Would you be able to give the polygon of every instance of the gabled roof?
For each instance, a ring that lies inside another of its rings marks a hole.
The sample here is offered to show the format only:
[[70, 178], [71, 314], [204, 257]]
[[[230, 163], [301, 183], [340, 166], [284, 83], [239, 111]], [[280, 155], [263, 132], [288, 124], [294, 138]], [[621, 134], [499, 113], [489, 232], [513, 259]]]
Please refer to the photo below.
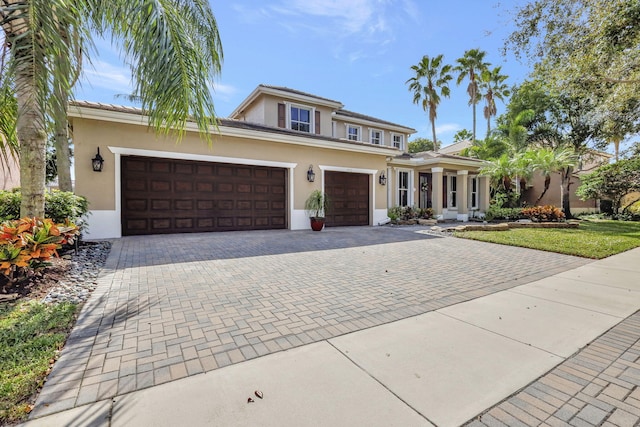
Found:
[[308, 93], [294, 89], [282, 86], [278, 86], [261, 84], [257, 87], [267, 88], [289, 93], [317, 99], [322, 101], [326, 101], [337, 104], [341, 105], [343, 104], [338, 101]]
[[350, 121], [346, 119], [350, 119], [352, 121], [362, 121], [372, 123], [376, 123], [387, 126], [398, 128], [398, 130], [404, 133], [414, 133], [417, 131], [412, 128], [387, 121], [376, 118], [362, 114], [343, 109], [341, 109], [334, 112], [335, 116], [340, 116], [344, 121]]
[[296, 90], [285, 87], [260, 84], [232, 111], [229, 117], [232, 119], [237, 118], [242, 115], [245, 109], [255, 101], [259, 96], [264, 95], [280, 96], [300, 102], [305, 103], [325, 106], [334, 109], [339, 109], [343, 107], [343, 104], [337, 101]]
[[461, 152], [463, 149], [468, 148], [472, 145], [472, 142], [468, 140], [462, 140], [464, 141], [459, 141], [457, 142], [444, 147], [439, 148], [439, 153], [450, 154], [455, 154]]

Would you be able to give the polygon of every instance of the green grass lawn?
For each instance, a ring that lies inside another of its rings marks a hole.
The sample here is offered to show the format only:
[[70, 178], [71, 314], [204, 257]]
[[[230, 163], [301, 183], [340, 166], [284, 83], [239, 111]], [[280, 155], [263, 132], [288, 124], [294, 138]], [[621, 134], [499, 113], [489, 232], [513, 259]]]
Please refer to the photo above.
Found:
[[30, 410], [29, 400], [43, 383], [50, 365], [50, 361], [55, 357], [56, 351], [62, 348], [73, 322], [77, 306], [69, 303], [50, 305], [33, 302], [0, 303], [0, 425], [24, 420]]
[[599, 220], [593, 221], [582, 221], [578, 229], [511, 229], [507, 231], [477, 231], [455, 232], [454, 236], [488, 242], [529, 248], [596, 259], [604, 258], [640, 246], [640, 222], [634, 222]]

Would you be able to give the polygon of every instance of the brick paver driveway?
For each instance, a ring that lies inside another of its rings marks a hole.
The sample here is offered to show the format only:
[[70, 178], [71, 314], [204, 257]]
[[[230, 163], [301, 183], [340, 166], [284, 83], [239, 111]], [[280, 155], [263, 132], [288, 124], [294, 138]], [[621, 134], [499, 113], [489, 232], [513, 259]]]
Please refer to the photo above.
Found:
[[77, 324], [38, 399], [34, 414], [39, 416], [211, 370], [248, 359], [423, 313], [542, 278], [590, 262], [575, 257], [459, 239], [436, 237], [406, 229], [385, 227], [330, 228], [320, 233], [308, 231], [263, 231], [136, 237], [128, 237], [115, 241], [97, 289], [83, 309]]

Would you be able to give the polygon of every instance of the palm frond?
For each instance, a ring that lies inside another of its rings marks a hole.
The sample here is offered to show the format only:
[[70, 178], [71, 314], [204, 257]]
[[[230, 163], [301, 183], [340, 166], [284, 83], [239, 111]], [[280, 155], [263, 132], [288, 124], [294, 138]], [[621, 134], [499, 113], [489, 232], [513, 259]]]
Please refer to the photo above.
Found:
[[149, 114], [151, 126], [157, 131], [166, 133], [175, 128], [179, 137], [183, 135], [186, 122], [192, 117], [208, 140], [210, 127], [216, 125], [214, 106], [211, 90], [214, 86], [214, 77], [219, 74], [222, 61], [222, 48], [215, 19], [208, 2], [204, 0], [181, 1], [153, 0], [134, 2], [125, 1], [94, 2], [95, 21], [101, 25], [110, 28], [115, 40], [121, 40], [126, 62], [131, 63], [134, 86], [133, 95], [141, 100], [142, 108]]

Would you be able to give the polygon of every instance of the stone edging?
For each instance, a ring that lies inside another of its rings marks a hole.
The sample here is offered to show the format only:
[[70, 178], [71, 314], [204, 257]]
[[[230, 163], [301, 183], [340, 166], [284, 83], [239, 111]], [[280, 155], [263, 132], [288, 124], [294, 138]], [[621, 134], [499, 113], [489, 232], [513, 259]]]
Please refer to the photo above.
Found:
[[579, 227], [579, 222], [545, 222], [541, 223], [531, 222], [509, 222], [509, 223], [466, 225], [461, 225], [444, 229], [447, 231], [504, 231], [517, 228], [570, 228], [574, 229]]

